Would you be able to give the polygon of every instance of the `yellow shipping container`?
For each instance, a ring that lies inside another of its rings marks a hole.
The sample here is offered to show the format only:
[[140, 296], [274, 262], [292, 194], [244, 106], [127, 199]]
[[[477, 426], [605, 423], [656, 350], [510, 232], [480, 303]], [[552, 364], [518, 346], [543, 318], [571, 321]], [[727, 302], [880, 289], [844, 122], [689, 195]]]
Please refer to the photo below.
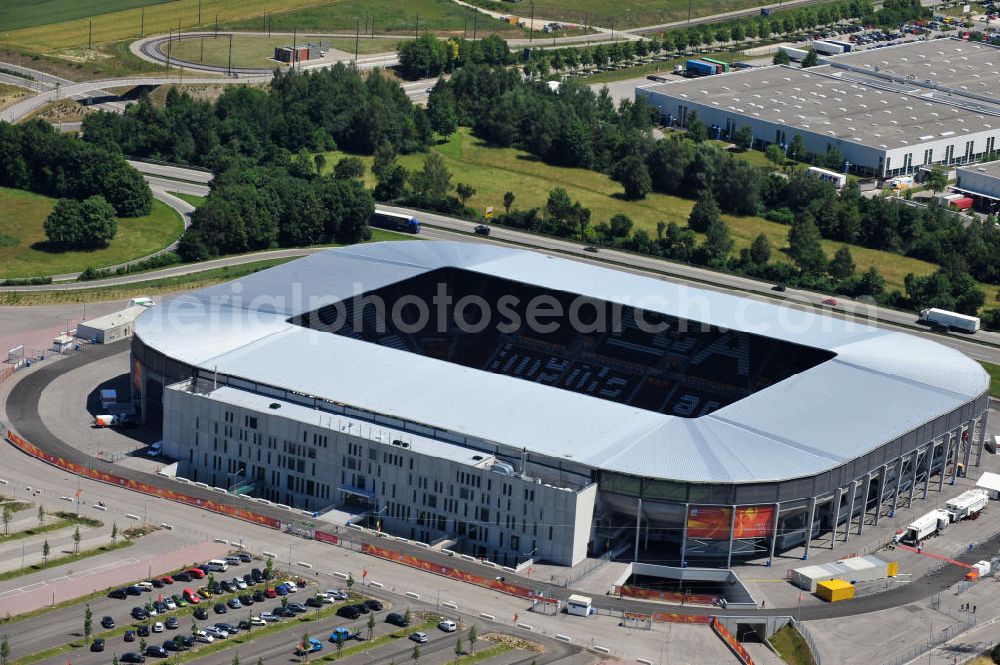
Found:
[[834, 579], [817, 583], [815, 595], [821, 599], [830, 602], [835, 602], [847, 599], [853, 598], [855, 590], [854, 586], [845, 580]]
[[887, 577], [894, 577], [898, 575], [898, 562], [889, 562], [887, 568]]

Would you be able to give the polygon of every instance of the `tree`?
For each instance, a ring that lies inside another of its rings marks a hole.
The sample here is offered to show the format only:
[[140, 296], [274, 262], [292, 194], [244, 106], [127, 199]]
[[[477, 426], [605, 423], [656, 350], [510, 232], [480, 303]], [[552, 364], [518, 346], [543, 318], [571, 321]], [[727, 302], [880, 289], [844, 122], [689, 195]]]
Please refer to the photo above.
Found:
[[310, 644], [309, 639], [310, 637], [308, 632], [304, 632], [302, 636], [300, 646], [304, 656], [306, 662], [308, 662], [309, 656], [309, 652]]
[[855, 271], [855, 264], [848, 246], [843, 245], [835, 252], [834, 256], [829, 265], [828, 271], [832, 277], [840, 280], [847, 279], [853, 276]]
[[50, 553], [50, 546], [46, 538], [43, 543], [42, 549], [43, 561], [43, 566], [47, 564], [47, 560]]
[[38, 517], [39, 525], [43, 524], [46, 516], [46, 512], [43, 505], [39, 505], [38, 510]]
[[713, 195], [710, 190], [706, 189], [702, 191], [689, 216], [688, 223], [689, 227], [696, 232], [702, 233], [706, 232], [713, 221], [720, 219], [720, 211]]
[[415, 644], [413, 648], [411, 655], [414, 665], [418, 665], [420, 656], [421, 655], [420, 650], [419, 644]]
[[348, 589], [349, 593], [355, 583], [355, 579], [352, 573], [349, 572], [345, 583]]
[[206, 583], [208, 588], [210, 592], [215, 593], [216, 591], [216, 581], [213, 574], [209, 572]]
[[363, 178], [365, 171], [364, 163], [360, 158], [353, 156], [346, 156], [338, 161], [334, 169], [334, 178], [339, 180], [358, 179]]
[[404, 613], [404, 621], [408, 626], [412, 621], [412, 614], [411, 610], [408, 606]]
[[148, 644], [147, 640], [143, 637], [144, 638], [140, 638], [139, 645], [139, 652], [140, 654], [144, 654], [147, 648]]
[[788, 253], [803, 273], [808, 274], [822, 274], [826, 264], [826, 257], [822, 247], [820, 231], [811, 216], [798, 218], [791, 226], [788, 236], [789, 246]]
[[116, 234], [117, 224], [114, 208], [99, 194], [88, 198], [81, 202], [70, 199], [60, 199], [44, 223], [45, 232], [50, 242], [68, 249], [89, 249], [106, 247]]
[[438, 83], [430, 94], [427, 105], [427, 117], [433, 130], [446, 139], [457, 130], [458, 122], [458, 115], [454, 97], [444, 84]]
[[461, 637], [458, 637], [456, 642], [455, 649], [456, 661], [460, 659], [463, 654], [463, 642]]
[[785, 156], [783, 151], [779, 145], [775, 144], [769, 144], [765, 150], [765, 157], [777, 167], [783, 166], [785, 161]]
[[405, 78], [410, 79], [424, 78], [438, 75], [444, 70], [449, 58], [449, 47], [447, 43], [430, 34], [424, 34], [417, 39], [401, 42], [397, 48], [401, 73]]
[[612, 176], [623, 185], [626, 197], [633, 200], [643, 199], [652, 190], [652, 181], [645, 160], [634, 152], [624, 158], [615, 165]]
[[733, 131], [733, 141], [737, 147], [743, 150], [747, 150], [752, 146], [753, 140], [753, 129], [748, 125], [744, 125]]
[[925, 178], [927, 188], [931, 190], [932, 194], [942, 191], [947, 187], [947, 172], [943, 167], [937, 166], [933, 166], [930, 172]]
[[281, 599], [281, 607], [286, 608], [289, 602], [287, 596], [282, 596]]
[[470, 652], [473, 653], [475, 652], [475, 646], [478, 639], [478, 632], [477, 625], [473, 624], [468, 631], [467, 638], [469, 642], [470, 648]]
[[368, 640], [371, 641], [373, 637], [374, 630], [376, 625], [375, 616], [373, 612], [370, 612], [368, 616], [367, 626], [368, 634]]
[[775, 54], [772, 60], [773, 64], [778, 65], [787, 65], [791, 63], [791, 59], [787, 52], [780, 48]]
[[83, 626], [85, 644], [89, 646], [92, 632], [93, 622], [92, 623], [93, 615], [89, 602], [85, 607], [84, 621]]
[[797, 161], [803, 161], [806, 157], [807, 154], [804, 140], [800, 134], [795, 134], [789, 144], [787, 153], [790, 158]]
[[506, 191], [503, 196], [503, 204], [505, 211], [509, 216], [511, 207], [516, 197], [514, 193], [510, 191]]
[[706, 232], [706, 238], [702, 248], [709, 262], [714, 263], [721, 263], [725, 261], [732, 250], [734, 242], [729, 233], [728, 227], [719, 216], [710, 222]]
[[111, 536], [112, 542], [112, 548], [116, 547], [116, 541], [118, 534], [118, 528], [116, 522], [112, 526]]
[[802, 68], [807, 68], [815, 66], [818, 64], [818, 54], [814, 49], [810, 48], [807, 51], [806, 55], [803, 59], [801, 65]]
[[81, 538], [80, 530], [79, 525], [77, 525], [73, 534], [72, 537], [74, 544], [74, 554], [79, 554], [79, 546]]
[[118, 659], [116, 654], [114, 655], [113, 656], [112, 665], [119, 665], [119, 659]]
[[337, 650], [337, 659], [339, 660], [342, 654], [344, 646], [344, 640], [339, 638], [335, 645]]
[[4, 525], [4, 531], [5, 535], [9, 535], [9, 525], [12, 520], [13, 514], [13, 510], [10, 504], [5, 503], [3, 506], [3, 510], [2, 517]]
[[702, 143], [708, 138], [707, 133], [707, 128], [698, 116], [696, 111], [692, 111], [688, 113], [686, 120], [686, 128], [690, 139], [696, 143]]
[[322, 176], [326, 166], [327, 162], [325, 155], [322, 153], [315, 154], [313, 159], [315, 170], [317, 176]]
[[875, 299], [885, 293], [885, 279], [880, 273], [876, 266], [872, 265], [861, 276], [854, 290], [856, 296], [869, 296]]
[[0, 641], [0, 665], [8, 665], [10, 654], [10, 646], [8, 637], [5, 633]]
[[[240, 665], [240, 659], [237, 653], [233, 658], [231, 662], [231, 665]], [[308, 655], [307, 657], [307, 662], [308, 660]]]
[[633, 225], [632, 219], [623, 214], [618, 213], [609, 220], [611, 237], [616, 238], [626, 238], [631, 232]]
[[464, 183], [458, 183], [456, 186], [456, 192], [464, 207], [469, 199], [470, 198], [475, 195], [476, 191], [470, 184]]
[[771, 254], [771, 245], [767, 236], [761, 233], [753, 241], [750, 248], [750, 260], [756, 265], [761, 266], [765, 265], [769, 262]]
[[265, 565], [263, 573], [266, 580], [272, 579], [274, 570], [274, 566], [273, 557], [268, 556], [265, 562]]
[[415, 194], [426, 201], [433, 202], [439, 202], [446, 198], [451, 188], [450, 180], [451, 175], [440, 154], [435, 152], [427, 155], [424, 160], [423, 168], [419, 171], [410, 173], [410, 181]]

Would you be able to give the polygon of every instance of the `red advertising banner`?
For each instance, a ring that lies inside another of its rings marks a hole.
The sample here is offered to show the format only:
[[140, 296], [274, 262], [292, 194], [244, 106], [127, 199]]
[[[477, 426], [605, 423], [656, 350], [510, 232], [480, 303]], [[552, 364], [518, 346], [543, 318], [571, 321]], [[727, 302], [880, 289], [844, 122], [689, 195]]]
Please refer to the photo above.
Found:
[[338, 536], [324, 532], [320, 531], [314, 531], [314, 537], [317, 541], [329, 543], [334, 545], [338, 544], [339, 540]]
[[13, 432], [8, 430], [7, 437], [8, 441], [27, 454], [74, 474], [142, 493], [186, 504], [276, 529], [280, 529], [281, 521], [251, 511], [214, 500], [197, 498], [166, 488], [124, 478], [88, 467], [48, 454]]
[[773, 529], [774, 519], [774, 506], [750, 506], [737, 508], [733, 537], [737, 539], [770, 537]]
[[656, 612], [651, 615], [654, 622], [663, 623], [705, 624], [709, 624], [712, 618], [707, 615], [691, 615], [675, 613]]
[[687, 519], [687, 537], [710, 540], [728, 540], [729, 536], [731, 516], [731, 509], [727, 507], [693, 506], [689, 508]]
[[754, 665], [754, 662], [749, 654], [732, 633], [714, 617], [711, 618], [711, 626], [716, 633], [745, 665]]
[[718, 601], [717, 597], [705, 594], [689, 594], [628, 586], [622, 586], [616, 587], [616, 592], [623, 597], [627, 597], [661, 601], [682, 605], [689, 604], [705, 605], [712, 606]]

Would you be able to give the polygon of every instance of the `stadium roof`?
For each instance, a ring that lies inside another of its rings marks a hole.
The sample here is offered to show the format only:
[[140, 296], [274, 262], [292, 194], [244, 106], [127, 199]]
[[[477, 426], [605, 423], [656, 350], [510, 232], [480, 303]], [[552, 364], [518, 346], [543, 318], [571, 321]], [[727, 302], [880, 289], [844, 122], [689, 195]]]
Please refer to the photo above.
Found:
[[827, 65], [820, 65], [805, 70], [786, 66], [772, 66], [749, 69], [718, 75], [638, 86], [641, 90], [703, 105], [849, 142], [885, 150], [894, 149], [993, 129], [1000, 126], [1000, 116], [935, 100], [927, 90], [917, 86], [884, 81]]
[[[841, 319], [531, 252], [482, 244], [412, 241], [369, 244], [330, 250], [172, 300], [141, 315], [134, 330], [146, 344], [181, 362], [368, 411], [556, 458], [635, 475], [701, 482], [757, 482], [813, 475], [852, 460], [983, 394], [989, 381], [981, 366], [956, 351], [925, 339]], [[320, 332], [287, 322], [292, 316], [441, 267], [453, 267], [624, 304], [720, 327], [751, 332], [831, 351], [836, 357], [699, 418], [671, 416], [459, 365], [342, 336]]]

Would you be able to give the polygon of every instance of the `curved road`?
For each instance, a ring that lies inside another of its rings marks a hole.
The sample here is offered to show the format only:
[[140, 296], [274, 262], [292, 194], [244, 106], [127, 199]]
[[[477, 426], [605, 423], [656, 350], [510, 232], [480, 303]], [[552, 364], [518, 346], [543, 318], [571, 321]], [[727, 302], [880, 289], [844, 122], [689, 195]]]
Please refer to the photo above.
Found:
[[[38, 405], [47, 386], [64, 373], [113, 356], [129, 353], [129, 340], [109, 345], [84, 347], [82, 351], [59, 362], [48, 364], [24, 376], [14, 385], [7, 399], [6, 408], [11, 427], [28, 440], [47, 452], [74, 462], [138, 481], [177, 490], [177, 484], [159, 476], [111, 464], [87, 454], [55, 436], [47, 427], [40, 414]], [[962, 580], [967, 569], [949, 565], [911, 583], [887, 592], [839, 603], [798, 608], [770, 608], [766, 610], [725, 609], [683, 606], [677, 607], [631, 599], [621, 599], [607, 596], [594, 598], [595, 606], [611, 609], [615, 608], [633, 612], [669, 611], [685, 614], [752, 614], [787, 616], [794, 612], [804, 620], [854, 615], [886, 609], [914, 602], [944, 590]], [[364, 543], [375, 543], [445, 565], [452, 566], [480, 576], [483, 572], [483, 566], [410, 545], [374, 537], [366, 532], [351, 531], [346, 539]], [[548, 597], [565, 599], [575, 591], [511, 574], [508, 581], [544, 591]], [[232, 497], [235, 503], [264, 515], [286, 522], [298, 513], [251, 502], [243, 497]], [[970, 563], [992, 556], [1000, 544], [999, 535], [958, 556], [959, 561]], [[192, 485], [184, 485], [184, 491], [193, 496], [205, 499], [218, 499], [218, 493]]]

